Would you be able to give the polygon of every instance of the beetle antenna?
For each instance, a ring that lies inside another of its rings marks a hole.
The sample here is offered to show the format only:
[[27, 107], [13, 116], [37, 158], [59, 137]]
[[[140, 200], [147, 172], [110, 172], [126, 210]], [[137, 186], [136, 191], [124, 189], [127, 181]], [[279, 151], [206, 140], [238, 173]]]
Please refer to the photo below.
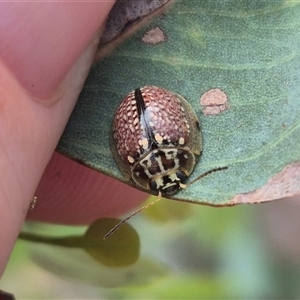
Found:
[[182, 184], [182, 186], [180, 185], [181, 189], [182, 187], [183, 189], [188, 187], [195, 183], [195, 182], [212, 173], [219, 171], [228, 169], [228, 167], [217, 167], [219, 168], [212, 169], [200, 175], [192, 181], [186, 184]]
[[109, 232], [105, 234], [103, 238], [104, 240], [108, 238], [110, 236], [123, 225], [130, 219], [137, 214], [142, 211], [148, 208], [159, 201], [160, 201], [162, 196], [160, 190], [158, 196], [155, 200], [154, 200], [138, 209], [132, 213], [124, 219], [122, 220], [112, 228]]

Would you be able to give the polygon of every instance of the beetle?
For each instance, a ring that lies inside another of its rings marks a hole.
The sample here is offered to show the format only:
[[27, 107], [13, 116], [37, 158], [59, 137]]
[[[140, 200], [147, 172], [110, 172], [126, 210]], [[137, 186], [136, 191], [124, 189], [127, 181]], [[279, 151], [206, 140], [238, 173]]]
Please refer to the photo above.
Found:
[[154, 86], [146, 86], [136, 89], [125, 96], [118, 107], [115, 114], [113, 124], [111, 138], [111, 147], [113, 155], [124, 177], [128, 181], [133, 181], [135, 185], [146, 191], [163, 196], [169, 196], [175, 193], [182, 188], [185, 188], [185, 182], [190, 175], [192, 173], [202, 151], [202, 141], [199, 122], [196, 114], [188, 102], [180, 95], [173, 93], [163, 88]]
[[198, 117], [188, 102], [181, 96], [160, 87], [152, 86], [145, 86], [136, 89], [125, 96], [116, 110], [113, 123], [110, 143], [113, 155], [125, 179], [132, 182], [141, 189], [159, 195], [155, 200], [138, 209], [121, 221], [102, 238], [106, 239], [128, 220], [135, 215], [160, 200], [162, 196], [170, 196], [209, 174], [216, 171], [227, 169], [227, 167], [221, 167], [210, 170], [199, 176], [191, 182], [184, 184], [193, 171], [202, 151], [202, 139]]

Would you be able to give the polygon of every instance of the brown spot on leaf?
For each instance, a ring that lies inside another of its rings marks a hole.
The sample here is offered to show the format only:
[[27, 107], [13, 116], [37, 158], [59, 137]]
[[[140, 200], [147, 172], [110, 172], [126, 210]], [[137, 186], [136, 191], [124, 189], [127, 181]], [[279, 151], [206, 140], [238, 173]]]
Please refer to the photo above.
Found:
[[204, 107], [203, 110], [203, 114], [206, 115], [214, 115], [219, 114], [223, 111], [229, 109], [228, 99], [226, 93], [220, 89], [216, 88], [217, 89], [212, 89], [208, 91], [202, 95], [200, 101], [200, 105]]
[[266, 185], [254, 191], [249, 193], [236, 195], [230, 202], [229, 205], [242, 204], [259, 203], [267, 201], [275, 200], [287, 197], [291, 197], [300, 194], [300, 162], [295, 162], [285, 167], [281, 172], [277, 174], [268, 181]]
[[143, 42], [149, 44], [157, 44], [166, 41], [167, 38], [163, 31], [158, 27], [152, 29], [146, 33], [145, 34], [142, 39]]

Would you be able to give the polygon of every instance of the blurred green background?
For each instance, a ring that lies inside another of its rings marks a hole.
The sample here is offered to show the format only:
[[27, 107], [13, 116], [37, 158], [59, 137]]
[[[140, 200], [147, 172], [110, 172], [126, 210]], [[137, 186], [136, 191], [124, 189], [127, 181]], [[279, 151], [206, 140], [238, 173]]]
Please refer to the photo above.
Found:
[[[5, 274], [1, 282], [1, 289], [14, 293], [17, 299], [92, 299], [226, 299], [230, 298], [251, 299], [300, 299], [300, 244], [299, 240], [300, 226], [299, 216], [300, 208], [299, 199], [293, 198], [256, 205], [247, 205], [224, 208], [213, 208], [167, 200], [162, 200], [129, 221], [140, 235], [141, 251], [139, 260], [131, 266], [123, 268], [109, 268], [95, 261], [82, 250], [30, 243], [18, 240]], [[71, 235], [84, 232], [86, 227], [72, 227], [29, 223], [25, 225], [24, 230], [37, 232], [52, 236]]]

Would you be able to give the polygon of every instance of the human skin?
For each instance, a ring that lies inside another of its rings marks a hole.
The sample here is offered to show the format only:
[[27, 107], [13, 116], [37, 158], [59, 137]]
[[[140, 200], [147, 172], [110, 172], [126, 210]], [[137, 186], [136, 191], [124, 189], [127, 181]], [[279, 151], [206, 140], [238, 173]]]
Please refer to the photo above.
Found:
[[[54, 151], [82, 88], [95, 54], [106, 17], [114, 2], [110, 1], [85, 3], [81, 2], [61, 2], [0, 3], [0, 143], [1, 147], [0, 158], [0, 275], [2, 275], [25, 218], [41, 221], [64, 224], [87, 224], [100, 217], [114, 217], [126, 212], [145, 200], [146, 195], [68, 159]], [[27, 213], [34, 194], [38, 197], [35, 209]]]

